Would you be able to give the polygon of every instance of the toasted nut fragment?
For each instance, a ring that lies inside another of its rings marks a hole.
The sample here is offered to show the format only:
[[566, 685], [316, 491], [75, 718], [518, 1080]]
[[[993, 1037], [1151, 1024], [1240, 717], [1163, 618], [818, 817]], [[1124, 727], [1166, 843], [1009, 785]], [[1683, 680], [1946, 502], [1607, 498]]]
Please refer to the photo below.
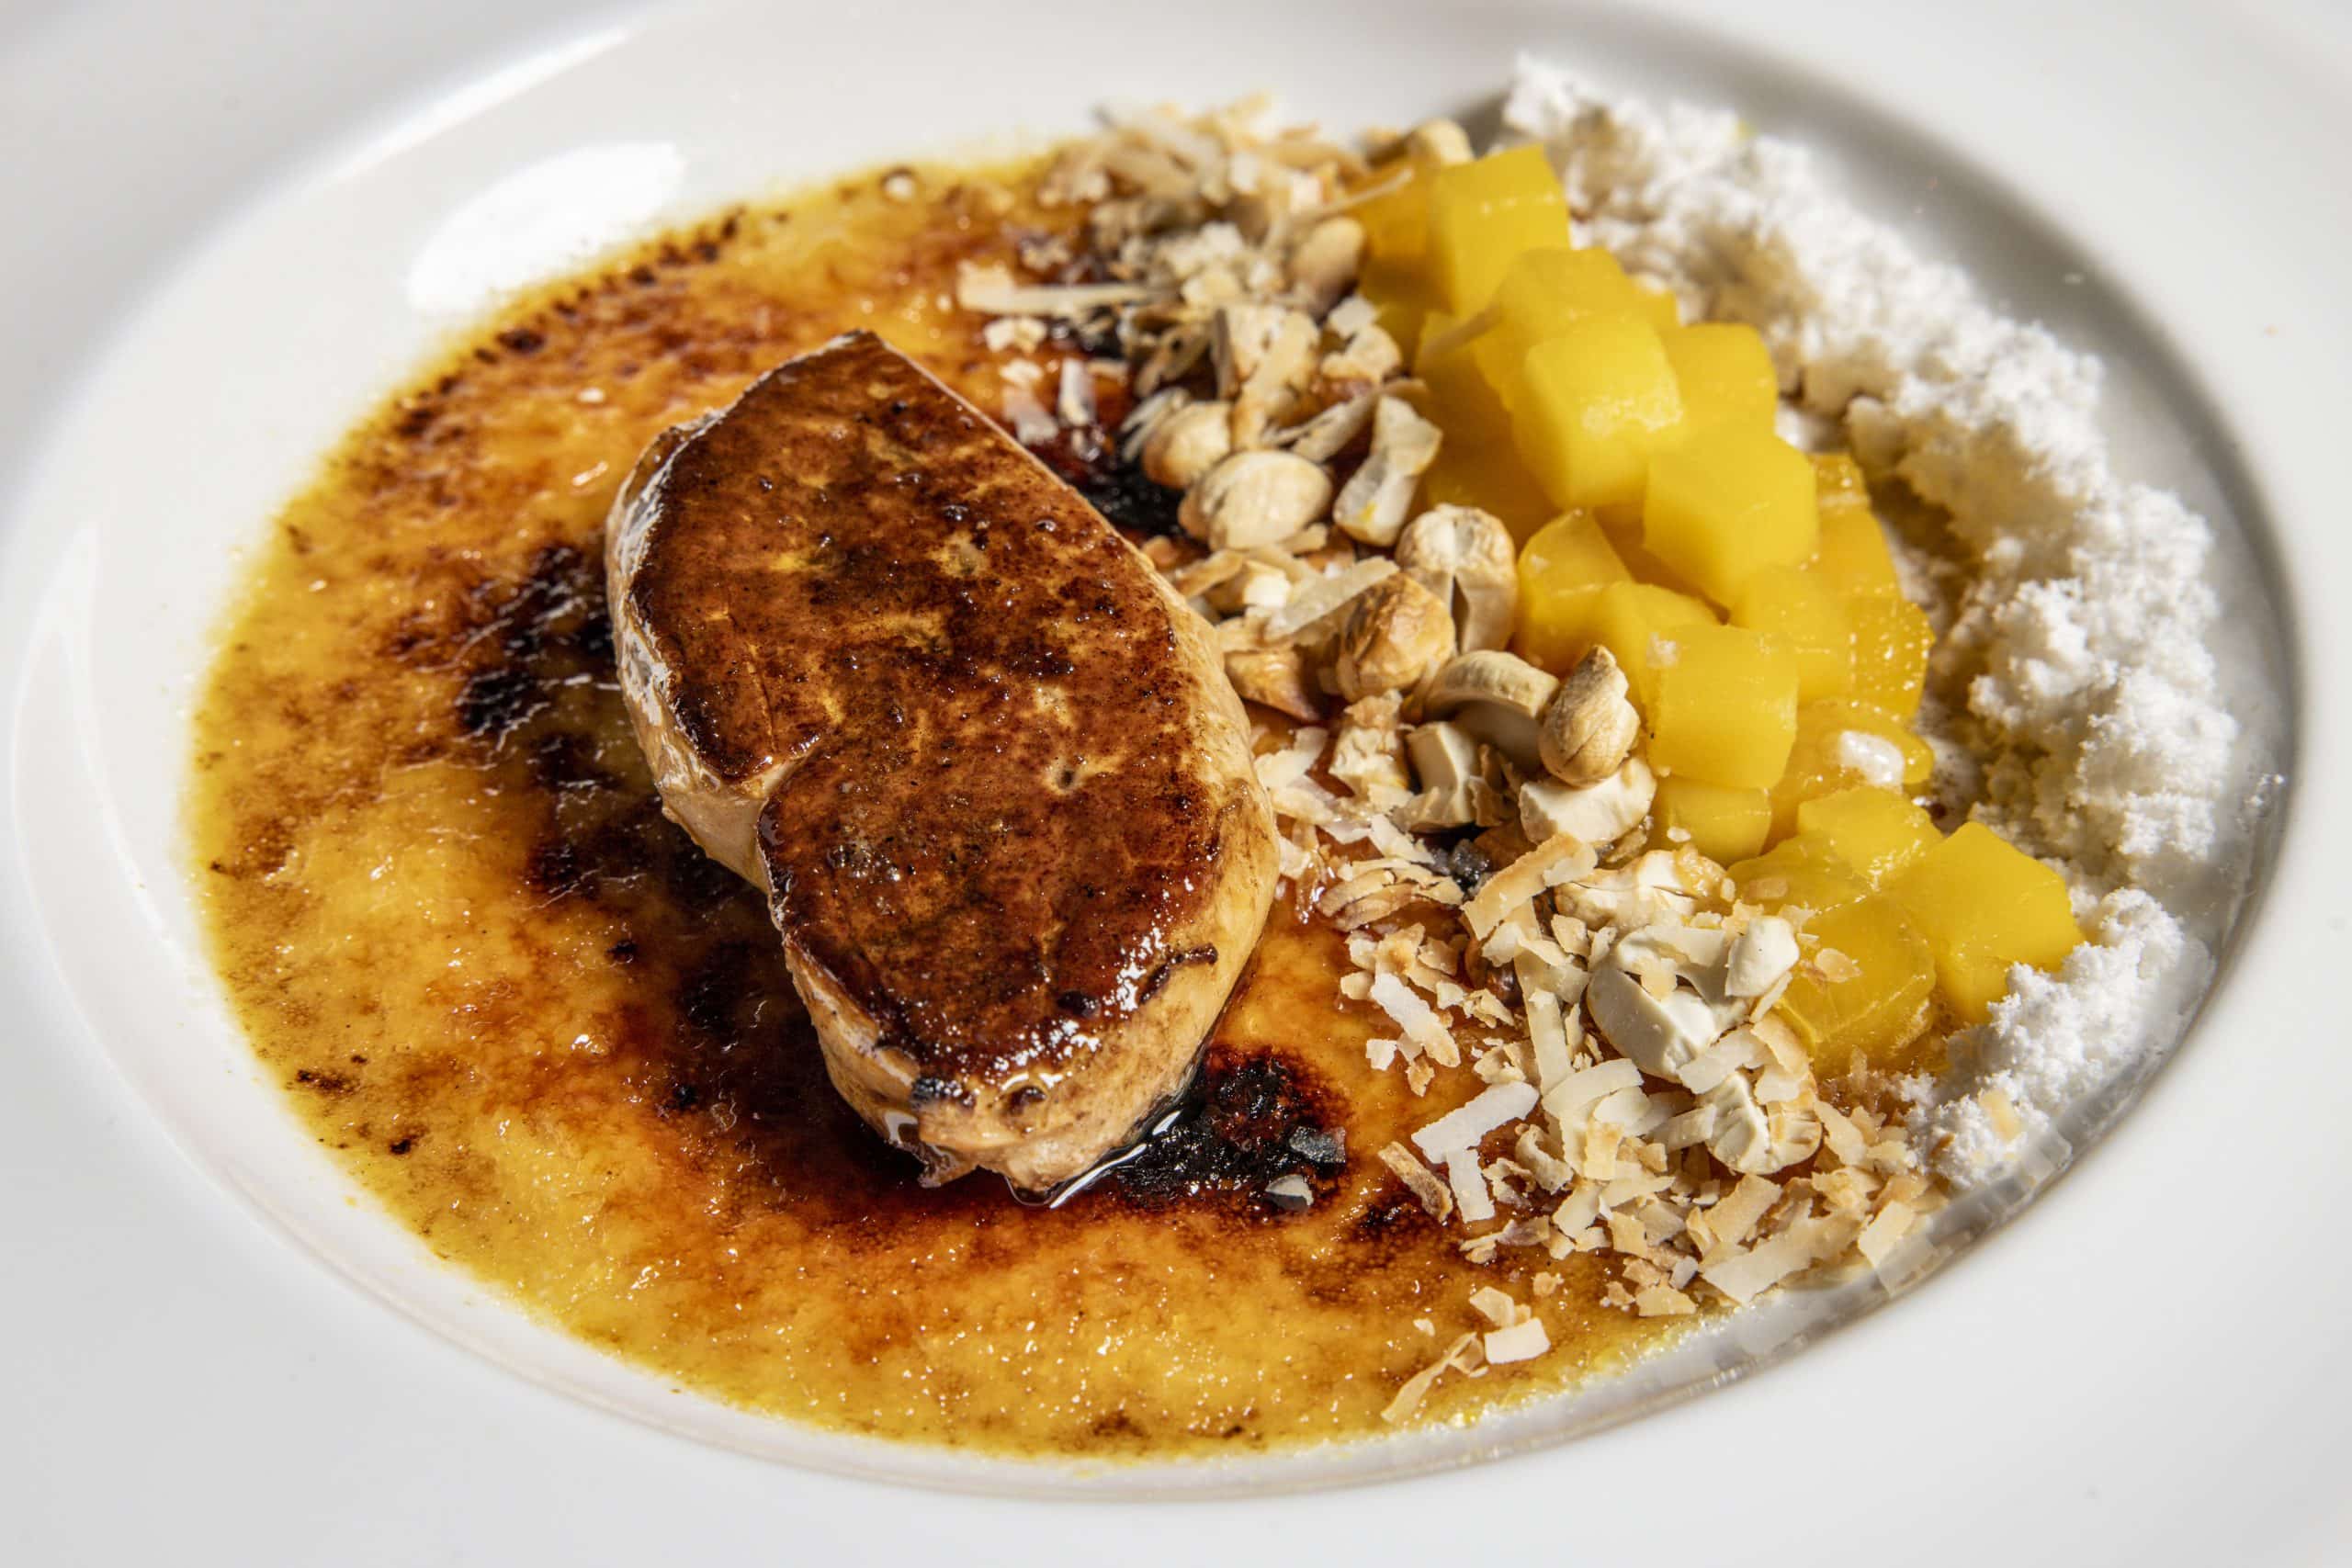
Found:
[[1232, 451], [1228, 403], [1212, 400], [1190, 404], [1160, 418], [1142, 447], [1141, 461], [1147, 476], [1156, 483], [1173, 489], [1188, 490]]
[[1424, 122], [1414, 129], [1406, 139], [1406, 151], [1442, 165], [1471, 162], [1473, 152], [1467, 133], [1459, 124], [1450, 119], [1440, 118]]
[[1304, 308], [1319, 318], [1351, 288], [1361, 264], [1366, 235], [1361, 223], [1348, 216], [1334, 216], [1316, 224], [1298, 243], [1289, 258], [1289, 278]]
[[1656, 780], [1650, 769], [1638, 759], [1629, 759], [1614, 774], [1589, 785], [1574, 786], [1548, 779], [1530, 781], [1520, 789], [1521, 821], [1528, 836], [1538, 842], [1566, 832], [1593, 846], [1611, 845], [1644, 820], [1656, 795]]
[[1479, 650], [1457, 655], [1442, 669], [1423, 695], [1423, 712], [1431, 718], [1450, 717], [1474, 739], [1496, 748], [1524, 772], [1533, 773], [1539, 762], [1539, 719], [1560, 685], [1558, 680], [1514, 655], [1498, 650]]
[[1628, 698], [1628, 678], [1606, 647], [1595, 647], [1572, 670], [1543, 714], [1540, 750], [1543, 767], [1564, 783], [1577, 786], [1594, 784], [1618, 772], [1639, 738], [1640, 717]]
[[1407, 735], [1407, 750], [1419, 790], [1412, 807], [1410, 827], [1421, 830], [1466, 826], [1476, 820], [1472, 785], [1479, 781], [1476, 745], [1458, 726], [1442, 721], [1417, 726]]
[[1317, 462], [1325, 462], [1337, 456], [1372, 420], [1376, 398], [1368, 391], [1329, 406], [1302, 423], [1274, 438], [1278, 444], [1286, 444], [1295, 454]]
[[1381, 580], [1353, 601], [1342, 626], [1333, 671], [1342, 695], [1351, 702], [1374, 694], [1409, 690], [1453, 655], [1454, 628], [1445, 604], [1410, 577], [1399, 572]]
[[1332, 486], [1320, 466], [1284, 451], [1262, 450], [1230, 454], [1204, 473], [1184, 496], [1178, 520], [1187, 533], [1217, 549], [1272, 545], [1321, 517], [1331, 502]]
[[1442, 438], [1439, 429], [1398, 398], [1382, 397], [1375, 410], [1371, 454], [1341, 491], [1333, 512], [1335, 524], [1350, 536], [1385, 548], [1394, 543], [1404, 525], [1419, 477], [1436, 457]]
[[1231, 435], [1236, 446], [1249, 447], [1262, 445], [1265, 434], [1296, 402], [1314, 377], [1320, 333], [1315, 321], [1302, 311], [1285, 310], [1273, 320], [1269, 336], [1234, 396], [1231, 413]]
[[1381, 386], [1402, 368], [1402, 352], [1393, 336], [1375, 323], [1363, 325], [1351, 333], [1340, 349], [1324, 356], [1317, 371], [1319, 378], [1333, 392], [1356, 392], [1357, 389], [1370, 389]]
[[1397, 540], [1395, 556], [1398, 567], [1453, 610], [1462, 651], [1500, 649], [1510, 640], [1519, 593], [1515, 545], [1502, 521], [1479, 508], [1443, 504], [1422, 513], [1407, 526]]
[[1305, 723], [1321, 717], [1321, 705], [1311, 678], [1309, 663], [1303, 650], [1293, 647], [1232, 649], [1224, 655], [1224, 671], [1239, 695]]

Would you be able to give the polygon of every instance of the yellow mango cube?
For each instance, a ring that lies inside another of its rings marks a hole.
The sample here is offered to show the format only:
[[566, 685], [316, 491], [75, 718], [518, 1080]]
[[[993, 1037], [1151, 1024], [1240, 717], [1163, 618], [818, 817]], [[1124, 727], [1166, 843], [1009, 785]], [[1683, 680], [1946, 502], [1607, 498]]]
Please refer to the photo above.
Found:
[[1445, 437], [1436, 458], [1422, 479], [1418, 509], [1447, 504], [1470, 506], [1487, 512], [1502, 521], [1516, 542], [1527, 542], [1559, 513], [1528, 474], [1510, 445], [1479, 446], [1440, 422]]
[[[1687, 841], [1713, 862], [1726, 865], [1756, 856], [1764, 845], [1772, 818], [1767, 790], [1727, 788], [1678, 774], [1660, 779], [1652, 810], [1652, 848], [1673, 849]], [[1676, 839], [1677, 829], [1688, 837]]]
[[1630, 575], [1603, 531], [1590, 513], [1570, 511], [1544, 525], [1527, 540], [1517, 559], [1521, 599], [1512, 649], [1523, 659], [1555, 674], [1565, 674], [1593, 644], [1599, 601], [1610, 584], [1630, 582]]
[[1799, 836], [1823, 843], [1873, 887], [1879, 887], [1941, 840], [1928, 812], [1905, 797], [1880, 788], [1860, 786], [1804, 801], [1795, 808]]
[[1929, 943], [1892, 898], [1880, 893], [1817, 913], [1806, 929], [1820, 943], [1790, 983], [1778, 1009], [1804, 1043], [1817, 1076], [1826, 1079], [1843, 1076], [1863, 1060], [1879, 1071], [1909, 1072], [1932, 1065], [1924, 1059], [1933, 1042], [1925, 1032], [1937, 973]]
[[1859, 505], [1866, 509], [1871, 505], [1867, 482], [1857, 462], [1849, 455], [1841, 453], [1810, 455], [1808, 459], [1815, 470], [1817, 503], [1825, 511], [1842, 504]]
[[1907, 721], [1917, 714], [1934, 635], [1924, 611], [1900, 595], [1872, 594], [1850, 598], [1846, 606], [1853, 635], [1852, 697]]
[[1891, 882], [1889, 891], [1925, 934], [1933, 951], [1937, 983], [1947, 1005], [1968, 1024], [1984, 1022], [1992, 1005], [2006, 994], [2014, 964], [2053, 971], [2084, 938], [2074, 919], [2068, 891], [2060, 874], [2011, 845], [1991, 829], [1972, 821], [1919, 856]]
[[1679, 302], [1671, 292], [1650, 285], [1636, 283], [1634, 287], [1638, 299], [1637, 312], [1663, 334], [1681, 326]]
[[1643, 299], [1613, 256], [1602, 249], [1562, 247], [1526, 252], [1513, 260], [1502, 275], [1485, 313], [1492, 320], [1477, 338], [1474, 351], [1482, 372], [1507, 405], [1519, 401], [1525, 356], [1535, 344], [1594, 316], [1643, 313]]
[[1510, 447], [1512, 419], [1479, 370], [1470, 348], [1472, 340], [1459, 330], [1458, 320], [1444, 311], [1432, 311], [1425, 321], [1414, 364], [1415, 374], [1427, 389], [1419, 400], [1422, 412], [1443, 429], [1446, 445], [1480, 448]]
[[1752, 630], [1734, 626], [1690, 626], [1659, 639], [1672, 649], [1668, 658], [1661, 647], [1652, 649], [1656, 698], [1651, 714], [1650, 762], [1664, 773], [1732, 788], [1766, 788], [1781, 778], [1795, 738], [1799, 674], [1794, 654]]
[[1934, 752], [1899, 719], [1868, 705], [1840, 699], [1803, 703], [1798, 712], [1797, 733], [1786, 771], [1771, 787], [1774, 814], [1773, 837], [1779, 840], [1796, 830], [1796, 816], [1802, 802], [1860, 785], [1911, 793], [1924, 786], [1933, 773]]
[[1799, 565], [1814, 553], [1818, 533], [1814, 469], [1802, 454], [1769, 432], [1719, 425], [1653, 457], [1644, 503], [1644, 545], [1673, 570], [1696, 584], [1717, 604], [1730, 605], [1752, 573], [1769, 565]]
[[1592, 641], [1609, 649], [1626, 673], [1634, 699], [1646, 713], [1655, 704], [1655, 671], [1651, 660], [1653, 642], [1692, 628], [1716, 625], [1714, 612], [1699, 600], [1660, 587], [1623, 581], [1605, 587], [1592, 612]]
[[1541, 148], [1531, 143], [1432, 172], [1427, 217], [1430, 271], [1439, 305], [1457, 316], [1466, 316], [1486, 304], [1511, 262], [1524, 252], [1569, 244], [1569, 219], [1564, 190]]
[[1512, 414], [1518, 450], [1545, 491], [1563, 508], [1641, 502], [1653, 452], [1672, 435], [1681, 417], [1673, 372], [1655, 329], [1632, 313], [1589, 318], [1536, 344], [1524, 357], [1521, 396]]
[[1779, 400], [1778, 378], [1760, 335], [1752, 328], [1738, 323], [1703, 322], [1660, 332], [1668, 359], [1674, 368], [1684, 410], [1684, 432], [1690, 436], [1722, 423], [1764, 431], [1772, 431]]
[[1791, 906], [1819, 912], [1868, 897], [1872, 888], [1823, 841], [1805, 834], [1782, 841], [1768, 852], [1727, 864], [1726, 874], [1737, 887], [1739, 900], [1775, 910]]
[[1819, 575], [1792, 567], [1774, 566], [1761, 569], [1750, 576], [1732, 606], [1731, 623], [1762, 632], [1792, 650], [1798, 660], [1801, 702], [1847, 695], [1852, 683], [1854, 637], [1845, 602]]

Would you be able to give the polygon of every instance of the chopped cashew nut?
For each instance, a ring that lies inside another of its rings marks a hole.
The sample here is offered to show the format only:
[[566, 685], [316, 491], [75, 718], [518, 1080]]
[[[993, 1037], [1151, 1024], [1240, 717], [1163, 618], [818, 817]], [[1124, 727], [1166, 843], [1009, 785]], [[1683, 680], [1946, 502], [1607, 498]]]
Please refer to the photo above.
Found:
[[1727, 997], [1752, 998], [1763, 995], [1796, 964], [1800, 954], [1793, 927], [1788, 921], [1773, 915], [1753, 918], [1730, 945], [1723, 988]]
[[1414, 803], [1410, 825], [1417, 828], [1438, 829], [1468, 825], [1475, 818], [1469, 785], [1478, 777], [1476, 743], [1456, 725], [1442, 721], [1419, 725], [1407, 734], [1406, 747], [1420, 792]]
[[1412, 577], [1400, 571], [1383, 580], [1354, 601], [1342, 625], [1333, 672], [1341, 694], [1351, 701], [1374, 694], [1411, 690], [1453, 655], [1454, 629], [1444, 603]]
[[1375, 409], [1371, 453], [1340, 494], [1332, 511], [1334, 523], [1349, 536], [1383, 547], [1393, 545], [1402, 529], [1420, 476], [1436, 457], [1442, 437], [1440, 430], [1401, 399], [1383, 396]]
[[1160, 485], [1178, 490], [1190, 489], [1231, 452], [1230, 407], [1222, 401], [1194, 402], [1161, 417], [1153, 426], [1142, 448], [1141, 462], [1148, 478]]
[[1319, 466], [1287, 451], [1258, 450], [1232, 453], [1209, 468], [1184, 496], [1178, 516], [1186, 533], [1217, 549], [1276, 544], [1322, 516], [1332, 494], [1329, 479]]
[[1630, 759], [1614, 773], [1589, 785], [1574, 786], [1548, 780], [1533, 780], [1522, 785], [1519, 795], [1521, 829], [1532, 840], [1540, 841], [1564, 832], [1598, 846], [1611, 843], [1639, 825], [1647, 815], [1656, 794], [1656, 779], [1650, 769], [1639, 759]]
[[1424, 513], [1408, 525], [1396, 541], [1395, 558], [1400, 569], [1417, 580], [1443, 604], [1457, 608], [1456, 623], [1462, 651], [1503, 649], [1510, 640], [1518, 602], [1517, 548], [1502, 521], [1477, 508], [1442, 504]]
[[1423, 711], [1431, 717], [1450, 717], [1475, 739], [1494, 747], [1528, 773], [1537, 767], [1538, 719], [1558, 686], [1557, 679], [1510, 653], [1483, 649], [1460, 655], [1442, 667], [1422, 696]]
[[1589, 785], [1610, 776], [1623, 766], [1639, 737], [1640, 718], [1628, 698], [1629, 682], [1609, 649], [1598, 646], [1587, 653], [1560, 685], [1541, 716], [1540, 756], [1544, 769], [1566, 784]]

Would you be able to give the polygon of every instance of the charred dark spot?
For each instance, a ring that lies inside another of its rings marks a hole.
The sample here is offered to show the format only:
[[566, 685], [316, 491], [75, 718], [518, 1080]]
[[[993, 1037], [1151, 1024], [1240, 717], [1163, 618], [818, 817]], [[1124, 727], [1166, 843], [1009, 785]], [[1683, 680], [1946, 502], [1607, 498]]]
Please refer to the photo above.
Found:
[[547, 341], [543, 333], [529, 327], [516, 327], [503, 331], [497, 334], [497, 341], [503, 347], [514, 354], [528, 355], [536, 353], [545, 346]]
[[592, 892], [595, 879], [593, 870], [584, 864], [580, 847], [569, 839], [547, 839], [535, 845], [527, 861], [526, 875], [532, 887], [548, 898], [559, 898]]
[[668, 1107], [672, 1111], [681, 1113], [693, 1110], [703, 1100], [703, 1091], [696, 1084], [682, 1082], [673, 1087], [667, 1101]]
[[415, 1145], [416, 1138], [414, 1134], [405, 1134], [390, 1142], [387, 1145], [388, 1153], [397, 1156], [404, 1156], [411, 1153]]
[[974, 1102], [973, 1091], [967, 1086], [954, 1078], [925, 1075], [916, 1078], [910, 1088], [910, 1103], [918, 1108], [931, 1104], [944, 1102], [968, 1106]]
[[458, 724], [468, 735], [494, 741], [508, 734], [546, 705], [547, 699], [528, 671], [503, 666], [475, 672], [467, 678], [457, 704]]
[[1057, 994], [1057, 1004], [1062, 1011], [1081, 1019], [1093, 1018], [1099, 1010], [1099, 1002], [1092, 995], [1078, 990], [1064, 990]]
[[606, 950], [606, 957], [617, 964], [625, 966], [635, 962], [639, 955], [639, 944], [634, 939], [625, 939], [610, 945]]
[[1343, 1101], [1306, 1063], [1274, 1053], [1246, 1053], [1220, 1045], [1212, 1049], [1204, 1064], [1195, 1100], [1131, 1159], [1113, 1169], [1103, 1186], [1130, 1203], [1151, 1209], [1188, 1200], [1214, 1200], [1250, 1213], [1272, 1214], [1278, 1207], [1264, 1195], [1267, 1185], [1283, 1177], [1300, 1176], [1318, 1199], [1329, 1194], [1338, 1164], [1314, 1158], [1301, 1144], [1329, 1153], [1343, 1151], [1333, 1132], [1342, 1122]]
[[353, 1079], [344, 1075], [333, 1072], [303, 1068], [295, 1072], [294, 1080], [297, 1084], [324, 1095], [342, 1096], [351, 1093], [356, 1087]]

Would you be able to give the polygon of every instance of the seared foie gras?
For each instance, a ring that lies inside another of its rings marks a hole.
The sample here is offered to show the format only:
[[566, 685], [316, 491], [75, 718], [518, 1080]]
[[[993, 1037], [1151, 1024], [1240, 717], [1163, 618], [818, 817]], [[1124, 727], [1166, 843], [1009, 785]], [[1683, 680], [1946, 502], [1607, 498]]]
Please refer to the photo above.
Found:
[[1038, 1190], [1085, 1171], [1182, 1084], [1261, 930], [1277, 874], [1272, 817], [1252, 768], [1247, 720], [1200, 624], [1136, 550], [1036, 459], [913, 362], [862, 332], [772, 370], [729, 408], [656, 440], [617, 498], [608, 528], [607, 566], [624, 694], [668, 809], [710, 854], [765, 889], [793, 981], [816, 1024], [832, 1083], [866, 1121], [944, 1179], [977, 1165]]

